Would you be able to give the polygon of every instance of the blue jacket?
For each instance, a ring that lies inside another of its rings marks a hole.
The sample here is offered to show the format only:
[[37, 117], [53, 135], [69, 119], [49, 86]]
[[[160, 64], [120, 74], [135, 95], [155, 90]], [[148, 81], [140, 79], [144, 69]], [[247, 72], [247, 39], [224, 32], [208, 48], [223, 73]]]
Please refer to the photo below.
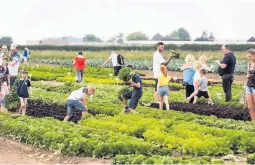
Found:
[[183, 81], [188, 83], [188, 85], [193, 85], [193, 81], [195, 72], [193, 69], [187, 69], [183, 71]]

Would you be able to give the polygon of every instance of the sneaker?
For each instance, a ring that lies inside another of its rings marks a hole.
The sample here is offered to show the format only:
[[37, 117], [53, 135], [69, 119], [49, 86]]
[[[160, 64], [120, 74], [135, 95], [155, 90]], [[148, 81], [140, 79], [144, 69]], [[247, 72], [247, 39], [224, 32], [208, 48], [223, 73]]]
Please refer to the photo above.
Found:
[[187, 96], [186, 103], [189, 103], [190, 102], [190, 98], [188, 97]]
[[128, 108], [123, 108], [122, 113], [126, 113], [130, 110]]

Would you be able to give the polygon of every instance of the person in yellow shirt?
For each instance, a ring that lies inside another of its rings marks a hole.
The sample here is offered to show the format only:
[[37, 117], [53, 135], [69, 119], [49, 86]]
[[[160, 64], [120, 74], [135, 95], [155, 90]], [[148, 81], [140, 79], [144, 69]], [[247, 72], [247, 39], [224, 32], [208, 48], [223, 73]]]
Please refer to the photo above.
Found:
[[169, 110], [169, 101], [168, 103], [169, 91], [168, 84], [171, 78], [168, 74], [168, 73], [167, 69], [165, 65], [160, 65], [160, 70], [161, 72], [158, 78], [157, 92], [160, 98], [160, 108], [162, 111], [163, 107], [163, 103], [167, 104], [166, 105], [166, 109]]

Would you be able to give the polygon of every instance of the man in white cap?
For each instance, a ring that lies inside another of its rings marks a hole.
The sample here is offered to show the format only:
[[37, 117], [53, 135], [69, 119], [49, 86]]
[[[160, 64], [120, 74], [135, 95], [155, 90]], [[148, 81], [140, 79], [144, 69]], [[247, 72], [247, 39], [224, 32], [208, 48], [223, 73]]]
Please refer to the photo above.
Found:
[[17, 45], [13, 44], [12, 44], [10, 48], [11, 52], [12, 61], [10, 62], [8, 62], [8, 66], [10, 77], [10, 86], [12, 87], [14, 84], [17, 78], [18, 74], [19, 67], [20, 63], [20, 55], [18, 53]]

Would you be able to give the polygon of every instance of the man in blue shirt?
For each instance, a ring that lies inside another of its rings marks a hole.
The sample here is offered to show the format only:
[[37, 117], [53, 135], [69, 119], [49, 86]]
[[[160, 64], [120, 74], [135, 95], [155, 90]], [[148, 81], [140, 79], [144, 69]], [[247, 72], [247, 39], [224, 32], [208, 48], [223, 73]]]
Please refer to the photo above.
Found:
[[[132, 72], [130, 73], [131, 79], [131, 86], [133, 86], [133, 91], [127, 92], [121, 95], [123, 102], [125, 106], [123, 112], [128, 112], [135, 113], [135, 110], [141, 97], [142, 97], [142, 90], [143, 86], [142, 84], [142, 80], [139, 74], [135, 73], [136, 72]], [[127, 100], [130, 99], [129, 105], [127, 105]]]
[[24, 62], [27, 63], [29, 58], [30, 52], [30, 51], [27, 47], [24, 49], [23, 58]]
[[18, 74], [19, 67], [20, 63], [20, 55], [18, 54], [18, 50], [17, 45], [13, 44], [12, 44], [10, 48], [11, 50], [11, 55], [12, 61], [10, 62], [8, 62], [8, 66], [10, 77], [10, 84], [11, 88], [13, 86], [15, 81], [16, 81]]

